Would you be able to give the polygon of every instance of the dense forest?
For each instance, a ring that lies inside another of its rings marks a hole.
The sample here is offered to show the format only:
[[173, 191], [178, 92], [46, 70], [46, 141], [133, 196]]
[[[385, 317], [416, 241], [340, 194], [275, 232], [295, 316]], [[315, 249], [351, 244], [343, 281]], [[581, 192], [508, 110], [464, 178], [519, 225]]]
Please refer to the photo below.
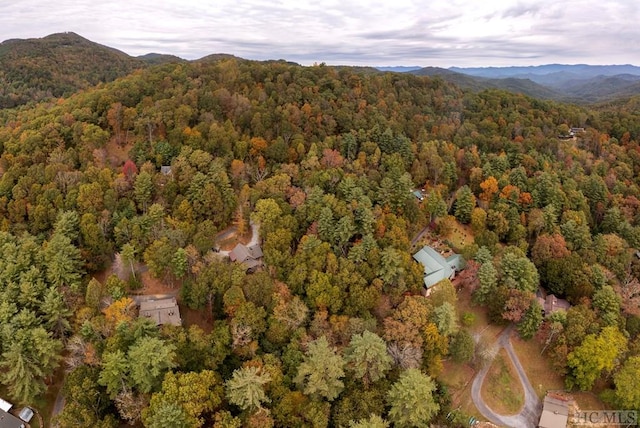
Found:
[[[640, 97], [593, 109], [533, 99], [498, 90], [465, 92], [439, 78], [389, 73], [362, 73], [356, 69], [223, 59], [212, 61], [157, 65], [68, 97], [0, 111], [0, 380], [13, 400], [27, 404], [43, 393], [56, 370], [66, 370], [62, 392], [67, 402], [57, 421], [64, 427], [115, 427], [124, 422], [152, 427], [358, 427], [467, 425], [468, 416], [452, 412], [450, 392], [436, 379], [446, 358], [464, 362], [474, 358], [473, 339], [460, 321], [454, 287], [446, 280], [428, 297], [422, 297], [423, 268], [412, 259], [411, 239], [429, 224], [441, 232], [458, 224], [469, 225], [476, 242], [460, 250], [468, 261], [464, 287], [472, 289], [475, 303], [486, 306], [494, 323], [515, 323], [522, 338], [540, 341], [570, 390], [589, 390], [597, 386], [603, 400], [613, 407], [640, 410], [640, 259]], [[91, 276], [109, 266], [116, 252], [128, 266], [143, 262], [153, 276], [180, 289], [180, 303], [203, 313], [210, 326], [161, 326], [137, 317], [130, 293], [140, 286], [134, 271], [127, 282], [113, 275], [101, 282]], [[265, 267], [254, 273], [215, 255], [215, 235], [230, 226], [247, 231], [250, 224], [259, 224]], [[570, 309], [544, 317], [534, 296], [539, 286], [572, 304]], [[585, 129], [574, 138], [560, 139], [572, 126]], [[422, 188], [427, 198], [420, 203], [410, 192]]]

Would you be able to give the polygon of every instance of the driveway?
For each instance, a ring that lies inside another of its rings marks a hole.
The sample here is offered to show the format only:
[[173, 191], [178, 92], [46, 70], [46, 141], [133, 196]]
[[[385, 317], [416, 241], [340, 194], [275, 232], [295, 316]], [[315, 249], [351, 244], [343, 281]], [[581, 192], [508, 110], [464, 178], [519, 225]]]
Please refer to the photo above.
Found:
[[541, 413], [542, 406], [534, 389], [530, 383], [524, 370], [514, 350], [510, 341], [510, 336], [513, 330], [513, 325], [504, 330], [497, 340], [498, 349], [504, 348], [517, 371], [518, 377], [523, 387], [524, 393], [524, 403], [523, 407], [519, 413], [514, 415], [500, 415], [488, 407], [482, 398], [480, 391], [484, 380], [491, 365], [489, 361], [478, 373], [474, 379], [472, 385], [471, 393], [473, 402], [482, 415], [492, 422], [499, 425], [503, 426], [520, 428], [525, 427], [536, 427]]
[[[259, 225], [255, 223], [251, 222], [251, 224], [252, 236], [250, 242], [245, 246], [250, 247], [259, 243]], [[228, 257], [231, 251], [223, 250], [222, 250], [217, 253], [223, 256]], [[230, 233], [227, 234], [230, 236]]]

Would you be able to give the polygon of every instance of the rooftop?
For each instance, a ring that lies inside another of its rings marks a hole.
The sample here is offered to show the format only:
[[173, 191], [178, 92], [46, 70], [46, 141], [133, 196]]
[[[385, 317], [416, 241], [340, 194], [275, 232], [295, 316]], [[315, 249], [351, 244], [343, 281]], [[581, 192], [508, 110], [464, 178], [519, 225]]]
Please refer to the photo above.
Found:
[[457, 254], [453, 254], [446, 258], [431, 246], [425, 246], [413, 256], [414, 260], [420, 263], [424, 266], [424, 284], [427, 289], [440, 281], [454, 276], [456, 271], [461, 270], [464, 266], [464, 261], [463, 257]]
[[547, 395], [544, 400], [542, 414], [538, 426], [540, 428], [565, 428], [567, 424], [569, 411], [568, 406], [568, 402], [564, 400]]
[[5, 411], [0, 409], [0, 428], [25, 428], [27, 425], [21, 420], [15, 416]]
[[170, 324], [180, 326], [182, 322], [179, 311], [179, 308], [175, 297], [161, 299], [142, 301], [140, 304], [139, 317], [143, 317], [151, 319], [158, 325]]

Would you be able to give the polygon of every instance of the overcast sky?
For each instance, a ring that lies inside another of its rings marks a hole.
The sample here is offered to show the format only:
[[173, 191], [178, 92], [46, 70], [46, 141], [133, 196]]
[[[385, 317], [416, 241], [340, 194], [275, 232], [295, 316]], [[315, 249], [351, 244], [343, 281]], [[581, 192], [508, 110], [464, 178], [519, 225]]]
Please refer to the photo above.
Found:
[[626, 64], [640, 65], [640, 0], [634, 0], [383, 0], [33, 0], [0, 0], [0, 39], [41, 37], [56, 32], [73, 31], [90, 40], [119, 49], [132, 56], [153, 52], [173, 54], [190, 60], [214, 53], [227, 53], [250, 59], [285, 59], [307, 65], [315, 63], [362, 65], [477, 66], [536, 65], [551, 63]]

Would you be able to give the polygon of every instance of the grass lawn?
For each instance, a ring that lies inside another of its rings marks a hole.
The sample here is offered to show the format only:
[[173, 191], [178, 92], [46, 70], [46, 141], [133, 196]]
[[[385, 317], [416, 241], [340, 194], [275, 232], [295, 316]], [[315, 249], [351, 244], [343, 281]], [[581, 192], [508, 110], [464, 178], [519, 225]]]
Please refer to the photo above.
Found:
[[[473, 303], [471, 299], [471, 294], [468, 290], [464, 289], [457, 293], [458, 299], [456, 305], [459, 313], [461, 317], [466, 313], [473, 315], [473, 322], [467, 327], [470, 333], [475, 336], [480, 336], [482, 340], [488, 341], [489, 343], [493, 343], [504, 328], [504, 326], [499, 326], [488, 323], [489, 321], [486, 308]], [[460, 323], [460, 325], [464, 325], [461, 318]]]
[[572, 392], [570, 395], [573, 397], [578, 407], [583, 410], [604, 410], [609, 409], [594, 393], [590, 392]]
[[517, 376], [516, 371], [505, 350], [501, 349], [491, 365], [482, 386], [481, 394], [486, 403], [491, 409], [500, 414], [509, 415], [518, 413], [524, 404], [524, 391]]
[[455, 409], [459, 407], [462, 412], [470, 416], [474, 416], [480, 419], [483, 419], [473, 403], [470, 392], [473, 379], [475, 377], [476, 371], [470, 364], [459, 364], [452, 361], [444, 361], [442, 373], [438, 377], [439, 381], [446, 385], [449, 389], [451, 396], [452, 403], [451, 407]]
[[546, 355], [541, 355], [542, 346], [534, 339], [526, 341], [519, 338], [517, 334], [511, 336], [511, 341], [518, 358], [523, 366], [531, 384], [535, 390], [540, 399], [543, 399], [547, 391], [564, 390], [564, 379], [552, 366], [551, 362]]
[[470, 226], [466, 225], [456, 222], [456, 227], [452, 230], [450, 234], [443, 238], [450, 242], [453, 247], [454, 251], [461, 251], [464, 247], [473, 243], [474, 241], [474, 235], [471, 230]]

